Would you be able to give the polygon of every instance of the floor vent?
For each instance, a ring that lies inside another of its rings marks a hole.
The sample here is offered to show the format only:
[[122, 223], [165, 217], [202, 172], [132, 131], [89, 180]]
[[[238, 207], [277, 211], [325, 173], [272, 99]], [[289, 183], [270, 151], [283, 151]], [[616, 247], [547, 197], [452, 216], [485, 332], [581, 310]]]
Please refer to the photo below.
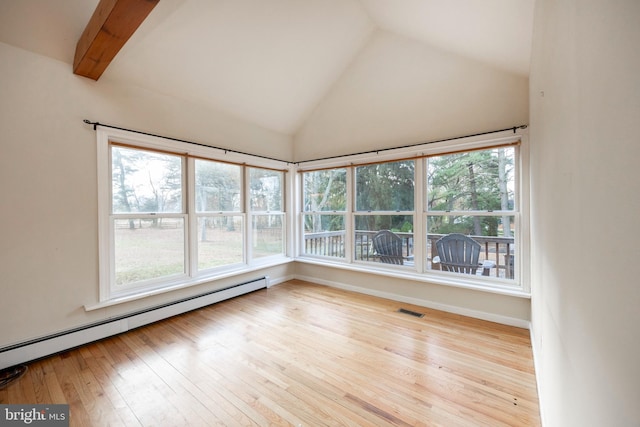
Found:
[[421, 318], [424, 317], [424, 314], [409, 310], [402, 308], [401, 308], [397, 310], [397, 312]]

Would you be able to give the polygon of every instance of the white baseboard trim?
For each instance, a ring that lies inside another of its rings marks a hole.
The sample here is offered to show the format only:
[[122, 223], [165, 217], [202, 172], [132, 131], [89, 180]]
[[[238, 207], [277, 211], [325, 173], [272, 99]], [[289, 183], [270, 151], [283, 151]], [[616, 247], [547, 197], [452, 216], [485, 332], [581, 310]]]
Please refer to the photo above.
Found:
[[289, 276], [283, 276], [275, 279], [270, 277], [271, 276], [266, 276], [267, 288], [269, 288], [286, 282], [295, 279], [295, 276], [291, 275], [287, 275]]
[[527, 329], [530, 327], [530, 322], [526, 320], [467, 308], [440, 303], [428, 300], [405, 296], [389, 292], [379, 291], [370, 289], [322, 279], [300, 275], [296, 275], [296, 279], [302, 280], [323, 285], [365, 294], [424, 307], [479, 319]]

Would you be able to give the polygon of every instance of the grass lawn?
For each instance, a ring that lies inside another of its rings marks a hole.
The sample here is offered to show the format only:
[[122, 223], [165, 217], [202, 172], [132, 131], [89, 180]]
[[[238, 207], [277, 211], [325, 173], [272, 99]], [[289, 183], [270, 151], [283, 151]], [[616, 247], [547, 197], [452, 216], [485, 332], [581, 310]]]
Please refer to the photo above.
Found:
[[[172, 275], [182, 274], [186, 271], [183, 227], [181, 219], [173, 228], [144, 226], [132, 229], [121, 225], [115, 229], [115, 245], [116, 285], [124, 285], [140, 281], [154, 279]], [[243, 259], [243, 240], [241, 227], [236, 227], [236, 231], [228, 231], [224, 228], [208, 226], [205, 241], [198, 241], [198, 268], [201, 270], [242, 263]], [[283, 253], [283, 240], [281, 230], [254, 230], [254, 241], [253, 256], [256, 258]]]

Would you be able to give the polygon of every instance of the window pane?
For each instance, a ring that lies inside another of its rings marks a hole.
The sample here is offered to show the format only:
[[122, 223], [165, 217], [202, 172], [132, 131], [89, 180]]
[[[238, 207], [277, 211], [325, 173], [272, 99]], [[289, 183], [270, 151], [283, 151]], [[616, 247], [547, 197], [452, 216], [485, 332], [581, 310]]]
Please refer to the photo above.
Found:
[[344, 220], [345, 216], [343, 215], [309, 214], [304, 216], [304, 244], [303, 253], [310, 255], [315, 255], [345, 258], [344, 248], [345, 228]]
[[115, 282], [118, 287], [145, 280], [164, 278], [185, 273], [184, 255], [184, 220], [180, 218], [164, 218], [160, 217], [152, 219], [114, 219], [115, 255]]
[[373, 240], [377, 233], [382, 230], [388, 230], [398, 237], [399, 241], [398, 245], [401, 251], [402, 263], [407, 264], [413, 263], [413, 215], [355, 215], [355, 222], [356, 227], [355, 234], [355, 260], [362, 260], [387, 263], [388, 259], [380, 257], [380, 251], [376, 251]]
[[198, 218], [198, 269], [202, 270], [205, 269], [235, 264], [243, 262], [243, 235], [242, 216], [217, 216], [213, 217], [202, 217]]
[[304, 190], [303, 210], [308, 212], [329, 211], [346, 211], [346, 169], [332, 169], [322, 171], [308, 172], [303, 174]]
[[283, 187], [284, 173], [282, 172], [256, 168], [250, 168], [250, 206], [252, 211], [262, 211], [266, 212], [283, 211]]
[[241, 211], [241, 176], [242, 170], [241, 166], [203, 160], [195, 160], [195, 186], [196, 208], [197, 212], [228, 212], [233, 211], [237, 212]]
[[[489, 276], [513, 279], [515, 266], [514, 262], [515, 254], [514, 222], [515, 218], [511, 215], [503, 216], [438, 216], [434, 215], [427, 218], [427, 268], [431, 269], [440, 270], [441, 266], [435, 261], [439, 255], [435, 242], [443, 236], [453, 233], [458, 233], [468, 236], [475, 241], [480, 244], [480, 253], [478, 262], [482, 263], [487, 260], [491, 262], [484, 264], [491, 267], [488, 272]], [[482, 274], [482, 268], [476, 274]]]
[[178, 156], [142, 150], [111, 146], [112, 160], [112, 213], [127, 213], [131, 212], [146, 213], [183, 213], [182, 180], [182, 157]]
[[495, 210], [514, 210], [514, 194], [515, 182], [514, 177], [515, 147], [505, 147], [494, 149], [452, 154], [429, 158], [427, 178], [428, 211]]
[[253, 258], [258, 258], [273, 255], [284, 254], [284, 238], [283, 215], [257, 215], [253, 217]]
[[415, 162], [411, 160], [356, 167], [356, 210], [361, 211], [409, 211], [414, 209], [414, 178]]

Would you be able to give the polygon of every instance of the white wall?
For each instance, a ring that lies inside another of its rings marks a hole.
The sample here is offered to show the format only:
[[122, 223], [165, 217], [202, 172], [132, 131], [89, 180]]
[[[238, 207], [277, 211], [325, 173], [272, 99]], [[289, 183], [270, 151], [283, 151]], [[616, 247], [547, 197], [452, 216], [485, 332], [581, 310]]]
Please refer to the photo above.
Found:
[[448, 53], [407, 38], [378, 30], [370, 41], [328, 93], [295, 136], [295, 160], [306, 160], [335, 155], [352, 153], [491, 131], [528, 123], [528, 79], [454, 54]]
[[81, 123], [86, 119], [248, 152], [290, 159], [292, 155], [291, 138], [255, 126], [221, 113], [132, 87], [118, 86], [106, 80], [95, 82], [72, 74], [70, 65], [0, 43], [0, 347], [135, 310], [266, 274], [276, 278], [292, 275], [293, 266], [285, 266], [126, 304], [87, 313], [82, 306], [98, 301], [97, 193], [96, 186], [96, 137], [92, 127]]
[[400, 307], [402, 302], [455, 313], [519, 327], [527, 327], [530, 319], [530, 299], [441, 285], [372, 273], [367, 273], [298, 262], [296, 265], [295, 274], [297, 278], [344, 289], [351, 290], [398, 301]]
[[640, 283], [637, 266], [640, 255], [638, 216], [640, 209], [640, 178], [638, 174], [640, 106], [640, 3], [635, 0], [604, 1], [600, 0], [536, 0], [530, 93], [531, 98], [532, 268], [532, 318], [542, 412], [546, 427], [587, 426], [637, 426], [640, 421]]

